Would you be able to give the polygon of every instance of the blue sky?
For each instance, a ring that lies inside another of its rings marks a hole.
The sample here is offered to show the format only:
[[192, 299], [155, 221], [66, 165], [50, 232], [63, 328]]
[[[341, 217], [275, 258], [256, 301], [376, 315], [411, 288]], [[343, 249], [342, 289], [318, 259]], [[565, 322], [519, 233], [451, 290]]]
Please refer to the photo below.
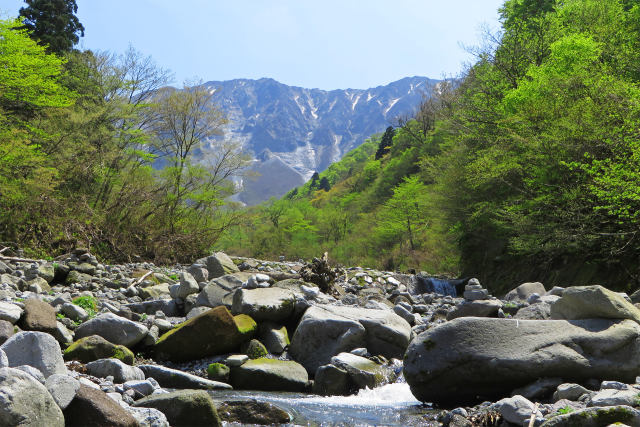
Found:
[[[211, 80], [270, 77], [290, 85], [326, 89], [375, 87], [408, 76], [420, 75], [435, 78], [459, 74], [463, 64], [473, 59], [460, 45], [479, 45], [483, 26], [498, 30], [497, 11], [504, 0], [231, 0], [77, 0], [79, 19], [87, 30], [78, 47], [122, 53], [129, 44], [146, 55], [151, 55], [159, 66], [172, 70], [177, 84], [188, 78]], [[5, 16], [14, 16], [24, 3], [20, 0], [1, 0], [0, 7]]]

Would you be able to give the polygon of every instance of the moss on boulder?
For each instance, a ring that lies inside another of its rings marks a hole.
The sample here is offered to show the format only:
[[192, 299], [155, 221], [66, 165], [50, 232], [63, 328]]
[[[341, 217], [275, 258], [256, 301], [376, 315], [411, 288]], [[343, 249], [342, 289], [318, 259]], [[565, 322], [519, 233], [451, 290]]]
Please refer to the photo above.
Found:
[[84, 363], [88, 363], [99, 359], [108, 358], [116, 358], [127, 364], [132, 365], [134, 361], [134, 356], [133, 352], [123, 345], [116, 345], [97, 335], [92, 335], [78, 340], [71, 344], [63, 353], [65, 360], [77, 360]]
[[256, 326], [254, 321], [247, 316], [236, 320], [225, 306], [220, 306], [209, 310], [180, 324], [160, 337], [155, 345], [155, 353], [158, 358], [176, 361], [184, 361], [197, 359], [213, 355], [222, 354], [236, 351], [242, 343], [250, 339], [255, 332]]

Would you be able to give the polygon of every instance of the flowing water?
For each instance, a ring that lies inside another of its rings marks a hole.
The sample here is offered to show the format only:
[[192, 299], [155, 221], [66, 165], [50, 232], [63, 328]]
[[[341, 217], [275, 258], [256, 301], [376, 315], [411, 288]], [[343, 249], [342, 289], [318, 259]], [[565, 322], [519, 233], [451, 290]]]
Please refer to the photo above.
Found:
[[212, 392], [212, 396], [216, 401], [231, 400], [246, 400], [253, 399], [274, 404], [288, 412], [292, 418], [291, 425], [316, 426], [399, 426], [430, 425], [425, 415], [433, 415], [434, 411], [420, 402], [411, 394], [408, 384], [402, 382], [398, 382], [371, 389], [360, 390], [357, 394], [349, 396], [330, 396], [326, 397], [299, 393], [247, 391], [221, 391]]

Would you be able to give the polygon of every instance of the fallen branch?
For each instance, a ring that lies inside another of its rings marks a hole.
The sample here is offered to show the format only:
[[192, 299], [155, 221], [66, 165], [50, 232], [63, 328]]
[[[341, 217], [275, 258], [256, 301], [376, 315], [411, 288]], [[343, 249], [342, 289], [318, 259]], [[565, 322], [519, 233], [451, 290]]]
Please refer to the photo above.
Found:
[[4, 256], [0, 256], [0, 260], [12, 261], [17, 262], [38, 262], [38, 260], [25, 258], [14, 257]]
[[5, 247], [1, 249], [0, 250], [0, 254], [1, 254], [9, 249], [9, 247]]
[[149, 276], [153, 273], [153, 271], [149, 271], [132, 283], [131, 286], [136, 286], [141, 283]]

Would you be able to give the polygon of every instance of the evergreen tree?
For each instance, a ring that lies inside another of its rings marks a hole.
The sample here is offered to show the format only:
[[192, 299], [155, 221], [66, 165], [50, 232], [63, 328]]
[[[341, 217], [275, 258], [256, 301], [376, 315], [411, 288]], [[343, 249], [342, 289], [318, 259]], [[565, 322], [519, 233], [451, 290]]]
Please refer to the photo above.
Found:
[[318, 187], [320, 190], [329, 191], [331, 187], [327, 178], [328, 177], [322, 177], [321, 179]]
[[393, 138], [395, 134], [395, 129], [390, 125], [385, 131], [380, 142], [378, 149], [375, 155], [375, 161], [381, 158], [390, 151], [390, 149], [393, 144]]
[[47, 52], [59, 54], [71, 51], [74, 45], [78, 43], [80, 37], [84, 37], [84, 28], [75, 15], [77, 8], [76, 0], [25, 0], [28, 6], [20, 9], [19, 14], [23, 18], [23, 24], [25, 28], [31, 31], [31, 37], [42, 45], [47, 46]]
[[312, 190], [316, 188], [318, 184], [319, 176], [318, 172], [314, 172], [311, 179], [310, 188]]

